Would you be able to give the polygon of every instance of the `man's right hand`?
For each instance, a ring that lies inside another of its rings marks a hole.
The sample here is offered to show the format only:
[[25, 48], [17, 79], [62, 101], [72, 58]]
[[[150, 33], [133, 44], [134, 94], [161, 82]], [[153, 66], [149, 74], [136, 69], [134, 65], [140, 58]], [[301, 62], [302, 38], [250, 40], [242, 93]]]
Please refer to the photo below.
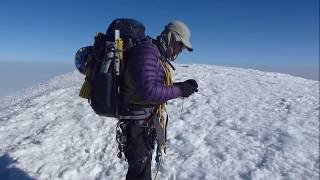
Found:
[[195, 92], [198, 92], [198, 85], [196, 81], [197, 80], [191, 79], [185, 81], [184, 82], [178, 83], [177, 84], [179, 87], [182, 93], [181, 97], [188, 97]]

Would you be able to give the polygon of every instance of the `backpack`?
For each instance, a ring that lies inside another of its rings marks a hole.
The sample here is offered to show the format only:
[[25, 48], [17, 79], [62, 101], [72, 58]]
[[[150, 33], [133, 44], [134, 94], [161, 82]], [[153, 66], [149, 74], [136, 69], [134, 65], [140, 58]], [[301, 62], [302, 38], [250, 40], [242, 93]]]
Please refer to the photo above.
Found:
[[113, 20], [107, 29], [106, 34], [98, 32], [96, 33], [93, 46], [89, 46], [81, 48], [76, 52], [75, 60], [77, 69], [86, 76], [80, 91], [79, 96], [88, 100], [95, 113], [102, 116], [119, 118], [119, 110], [121, 105], [120, 98], [120, 80], [125, 65], [126, 57], [128, 57], [133, 48], [140, 42], [146, 38], [144, 25], [139, 21], [132, 19], [121, 18]]

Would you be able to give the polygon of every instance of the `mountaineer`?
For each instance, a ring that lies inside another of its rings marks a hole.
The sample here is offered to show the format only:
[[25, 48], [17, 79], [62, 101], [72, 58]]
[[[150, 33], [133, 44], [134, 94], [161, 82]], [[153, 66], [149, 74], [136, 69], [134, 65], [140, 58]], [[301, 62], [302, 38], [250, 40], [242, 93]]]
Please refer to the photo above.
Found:
[[172, 83], [172, 71], [174, 68], [170, 62], [175, 60], [180, 53], [185, 49], [189, 51], [193, 51], [190, 41], [190, 30], [182, 21], [173, 21], [166, 25], [161, 34], [155, 39], [147, 38], [137, 45], [126, 59], [126, 66], [120, 86], [120, 92], [123, 104], [122, 105], [118, 124], [121, 129], [121, 136], [125, 137], [119, 152], [123, 152], [128, 162], [128, 169], [126, 177], [127, 180], [151, 180], [151, 166], [152, 154], [154, 147], [156, 141], [158, 145], [157, 151], [160, 157], [165, 150], [166, 146], [166, 131], [167, 119], [165, 113], [165, 105], [166, 101], [180, 97], [188, 97], [193, 93], [198, 91], [198, 85], [196, 81], [192, 79], [182, 82]]

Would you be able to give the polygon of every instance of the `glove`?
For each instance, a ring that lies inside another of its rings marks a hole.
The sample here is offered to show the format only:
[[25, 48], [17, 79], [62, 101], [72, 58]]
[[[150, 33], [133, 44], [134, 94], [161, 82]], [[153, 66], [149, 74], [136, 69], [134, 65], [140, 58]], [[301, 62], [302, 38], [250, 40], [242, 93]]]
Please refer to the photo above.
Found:
[[196, 88], [196, 92], [198, 92], [198, 85], [196, 81], [196, 80], [193, 79], [189, 79], [183, 82], [186, 83], [190, 84]]
[[182, 93], [181, 97], [188, 97], [195, 92], [198, 92], [198, 86], [197, 82], [193, 79], [189, 79], [189, 80], [183, 82], [177, 83], [174, 84], [178, 85]]

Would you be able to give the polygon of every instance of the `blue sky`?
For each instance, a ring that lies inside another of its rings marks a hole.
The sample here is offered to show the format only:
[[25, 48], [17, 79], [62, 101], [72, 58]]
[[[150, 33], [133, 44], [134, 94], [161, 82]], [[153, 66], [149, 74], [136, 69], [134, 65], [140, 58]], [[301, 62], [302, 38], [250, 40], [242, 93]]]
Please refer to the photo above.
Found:
[[0, 0], [0, 60], [13, 61], [35, 61], [66, 62], [73, 61], [74, 53], [78, 48], [92, 43], [93, 34], [97, 31], [104, 32], [107, 26], [115, 17], [132, 17], [144, 22], [148, 34], [154, 37], [161, 32], [165, 24], [172, 20], [178, 19], [184, 21], [190, 28], [192, 32], [191, 41], [195, 49], [193, 53], [184, 52], [179, 59], [179, 63], [197, 63], [235, 65], [257, 65], [314, 64], [318, 63], [319, 53], [319, 22], [319, 1], [315, 0], [242, 0], [174, 1], [164, 0], [160, 1], [154, 0], [126, 1], [122, 0], [112, 1], [66, 1], [20, 0]]
[[94, 35], [96, 31], [104, 32], [111, 21], [116, 18], [121, 17], [134, 18], [143, 22], [146, 27], [146, 33], [155, 38], [163, 29], [166, 24], [173, 20], [182, 20], [191, 28], [191, 41], [194, 49], [193, 53], [183, 52], [177, 60], [178, 63], [195, 63], [245, 67], [253, 67], [258, 69], [282, 72], [305, 72], [297, 75], [309, 78], [318, 79], [319, 67], [319, 0], [197, 0], [175, 0], [113, 0], [70, 1], [64, 0], [0, 0], [0, 62], [35, 62], [67, 64], [74, 64], [74, 53], [78, 48], [92, 44]]

